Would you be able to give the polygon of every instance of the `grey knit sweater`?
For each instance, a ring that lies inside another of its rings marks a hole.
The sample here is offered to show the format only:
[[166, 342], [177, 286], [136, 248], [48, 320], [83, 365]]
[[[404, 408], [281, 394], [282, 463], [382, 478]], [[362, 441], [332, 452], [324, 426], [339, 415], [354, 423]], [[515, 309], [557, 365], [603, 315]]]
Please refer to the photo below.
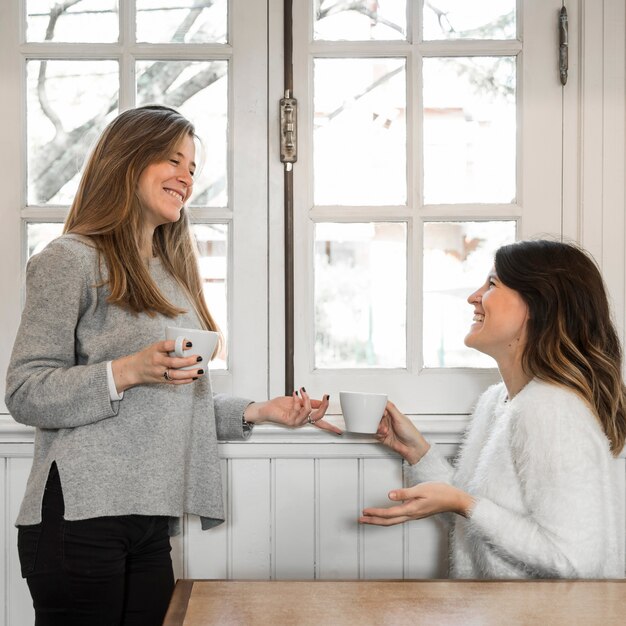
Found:
[[28, 262], [26, 301], [7, 376], [6, 404], [16, 421], [36, 427], [34, 461], [16, 525], [30, 525], [40, 522], [42, 497], [51, 462], [57, 462], [65, 500], [65, 518], [69, 520], [132, 514], [171, 516], [170, 533], [177, 534], [182, 513], [201, 515], [203, 529], [224, 521], [217, 439], [245, 439], [241, 415], [251, 400], [212, 394], [209, 375], [187, 386], [155, 384], [137, 386], [126, 391], [121, 401], [111, 402], [107, 382], [106, 362], [135, 352], [165, 338], [165, 326], [200, 327], [199, 321], [182, 290], [157, 259], [150, 263], [150, 273], [170, 302], [189, 311], [174, 320], [161, 315], [133, 314], [106, 301], [109, 289], [101, 284], [107, 268], [99, 269], [98, 254], [88, 239], [65, 234]]

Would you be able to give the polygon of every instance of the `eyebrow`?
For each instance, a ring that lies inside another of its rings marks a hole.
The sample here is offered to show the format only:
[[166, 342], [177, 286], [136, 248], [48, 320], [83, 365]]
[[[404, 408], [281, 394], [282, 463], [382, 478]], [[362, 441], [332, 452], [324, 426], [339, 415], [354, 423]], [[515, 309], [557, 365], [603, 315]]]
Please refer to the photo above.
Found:
[[[180, 157], [185, 158], [185, 156], [184, 154], [180, 152], [176, 152], [175, 154]], [[196, 168], [196, 164], [195, 161], [191, 161], [190, 164], [191, 165], [195, 168]]]

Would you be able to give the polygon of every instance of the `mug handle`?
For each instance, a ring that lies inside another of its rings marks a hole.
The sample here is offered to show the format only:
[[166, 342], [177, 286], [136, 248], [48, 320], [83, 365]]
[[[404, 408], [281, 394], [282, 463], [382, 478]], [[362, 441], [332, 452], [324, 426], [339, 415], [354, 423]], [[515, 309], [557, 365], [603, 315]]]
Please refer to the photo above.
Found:
[[175, 344], [175, 348], [174, 352], [177, 357], [181, 358], [185, 356], [183, 346], [185, 339], [182, 335], [180, 335], [176, 337]]

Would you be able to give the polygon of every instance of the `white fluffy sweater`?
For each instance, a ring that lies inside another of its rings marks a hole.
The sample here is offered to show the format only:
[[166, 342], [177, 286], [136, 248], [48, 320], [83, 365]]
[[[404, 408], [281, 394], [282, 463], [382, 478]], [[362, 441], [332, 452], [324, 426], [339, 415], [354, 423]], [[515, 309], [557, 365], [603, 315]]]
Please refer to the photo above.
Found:
[[450, 576], [456, 578], [623, 578], [625, 564], [624, 523], [619, 494], [619, 465], [610, 453], [608, 441], [598, 421], [583, 401], [569, 390], [534, 379], [509, 402], [505, 402], [506, 390], [502, 383], [489, 388], [480, 398], [454, 469], [434, 445], [416, 465], [404, 467], [408, 484], [429, 481], [448, 482], [471, 494], [477, 500], [469, 520], [452, 513], [438, 516], [451, 525]]

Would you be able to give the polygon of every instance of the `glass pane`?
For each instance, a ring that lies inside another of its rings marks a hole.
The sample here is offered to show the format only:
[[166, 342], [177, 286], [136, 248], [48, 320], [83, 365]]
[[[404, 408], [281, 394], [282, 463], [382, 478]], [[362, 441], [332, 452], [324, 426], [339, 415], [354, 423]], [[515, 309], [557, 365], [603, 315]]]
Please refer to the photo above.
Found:
[[[55, 0], [27, 0], [26, 6], [27, 16], [27, 40], [35, 42], [45, 41], [66, 42], [114, 42], [119, 40], [118, 0], [73, 0], [62, 2]], [[16, 0], [4, 0], [8, 2]]]
[[406, 366], [406, 223], [317, 223], [315, 230], [314, 268], [315, 274], [315, 363], [317, 368], [401, 368]]
[[514, 57], [454, 57], [450, 58], [426, 58], [423, 62], [423, 74], [424, 204], [453, 203], [510, 203], [515, 201], [516, 193], [516, 66]]
[[406, 0], [379, 0], [375, 2], [368, 0], [359, 0], [348, 2], [341, 0], [315, 0], [314, 40], [348, 40], [355, 41], [378, 40], [397, 40], [406, 38]]
[[423, 7], [423, 40], [452, 39], [510, 39], [516, 37], [516, 0], [475, 0], [471, 2], [467, 0], [424, 0]]
[[406, 166], [406, 76], [404, 59], [390, 58], [363, 58], [359, 59], [316, 59], [314, 67], [314, 201], [316, 205], [398, 205], [407, 204]]
[[77, 188], [81, 167], [90, 148], [106, 125], [117, 113], [118, 106], [119, 76], [118, 63], [114, 61], [98, 61], [32, 60], [27, 62], [27, 82], [28, 204], [70, 204]]
[[27, 254], [28, 258], [40, 252], [53, 240], [61, 235], [63, 230], [63, 223], [37, 223], [31, 222], [26, 224], [27, 248]]
[[227, 0], [136, 0], [136, 20], [137, 24], [136, 33], [138, 42], [163, 43], [226, 43], [228, 35], [228, 22], [227, 18], [228, 4]]
[[495, 367], [495, 361], [480, 352], [466, 347], [463, 342], [472, 322], [473, 308], [467, 301], [467, 297], [483, 284], [492, 267], [495, 251], [501, 246], [515, 241], [516, 225], [515, 221], [495, 221], [491, 222], [428, 222], [424, 224], [424, 255], [423, 276], [424, 284], [423, 335], [424, 367]]
[[228, 139], [228, 61], [193, 62], [189, 61], [137, 61], [137, 105], [152, 103], [164, 104], [176, 108], [194, 124], [201, 141], [200, 151], [196, 156], [198, 167], [195, 179], [192, 203], [197, 206], [224, 207], [228, 204], [227, 167]]
[[224, 224], [193, 224], [192, 227], [199, 251], [199, 262], [204, 294], [209, 310], [223, 333], [225, 342], [222, 350], [211, 363], [211, 369], [225, 369], [227, 364], [228, 317], [227, 304], [227, 283], [228, 243], [228, 226]]

